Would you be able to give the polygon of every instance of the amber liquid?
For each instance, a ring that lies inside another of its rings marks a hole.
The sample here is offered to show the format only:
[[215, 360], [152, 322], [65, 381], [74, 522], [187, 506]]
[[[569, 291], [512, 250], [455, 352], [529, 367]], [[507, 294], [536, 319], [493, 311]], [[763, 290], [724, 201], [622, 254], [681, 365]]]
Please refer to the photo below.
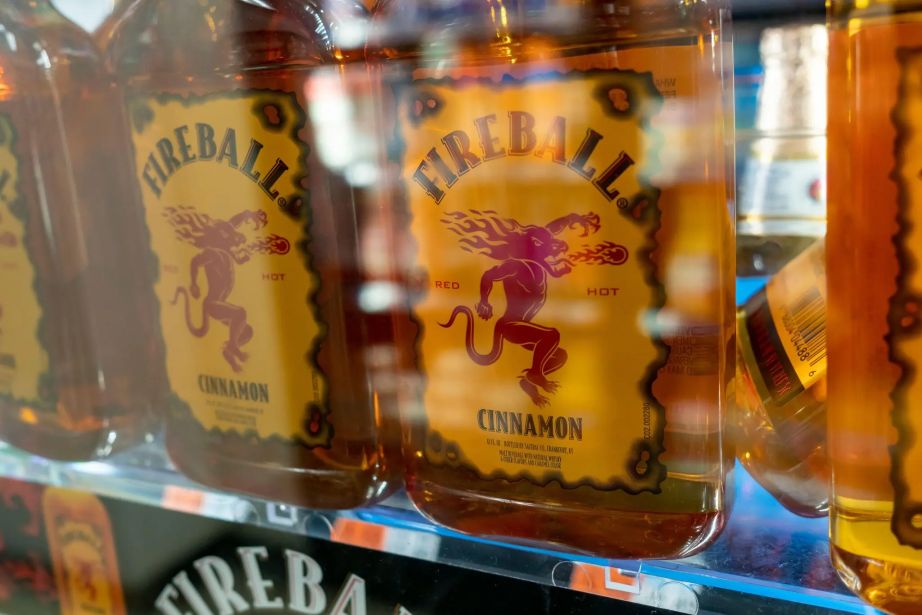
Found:
[[922, 14], [917, 7], [903, 11], [903, 3], [872, 4], [865, 14], [850, 13], [850, 6], [834, 4], [830, 48], [828, 281], [829, 285], [829, 453], [833, 471], [831, 515], [832, 556], [840, 574], [850, 588], [876, 607], [895, 613], [918, 613], [922, 596], [922, 551], [899, 544], [890, 527], [894, 504], [889, 447], [897, 441], [890, 414], [894, 404], [890, 396], [900, 372], [889, 360], [887, 316], [898, 268], [892, 239], [897, 231], [898, 190], [892, 174], [897, 167], [894, 155], [897, 136], [892, 114], [898, 102], [900, 76], [897, 49], [922, 46]]
[[[773, 361], [764, 352], [756, 354], [748, 325], [773, 328], [778, 335], [787, 334], [778, 330], [770, 311], [767, 293], [763, 290], [751, 298], [738, 311], [737, 401], [734, 424], [737, 457], [762, 486], [772, 493], [786, 508], [799, 515], [813, 517], [825, 515], [828, 507], [828, 491], [829, 471], [826, 450], [826, 404], [827, 384], [824, 372], [821, 378], [803, 387], [799, 381], [795, 383], [799, 393], [775, 396], [770, 391], [764, 377], [759, 361]], [[805, 320], [799, 325], [825, 341], [825, 309], [819, 314], [814, 300], [802, 308]], [[824, 283], [812, 269], [814, 261], [801, 259], [788, 265], [778, 275], [788, 279], [801, 277], [809, 284]], [[788, 297], [793, 304], [782, 306], [786, 311], [796, 309], [798, 297]], [[784, 347], [776, 349], [781, 356], [773, 359], [794, 361], [796, 357], [784, 358]], [[825, 352], [825, 342], [816, 351]], [[808, 249], [822, 250], [821, 244]]]
[[760, 399], [743, 357], [738, 357], [739, 377], [737, 429], [739, 434], [736, 439], [738, 458], [760, 484], [775, 496], [786, 508], [799, 515], [809, 517], [825, 516], [828, 509], [828, 491], [829, 471], [826, 455], [826, 426], [825, 381], [820, 382], [783, 404], [765, 403]]
[[[144, 237], [125, 155], [127, 139], [118, 109], [118, 96], [89, 37], [50, 9], [40, 9], [33, 15], [1, 15], [8, 33], [0, 49], [0, 112], [8, 117], [14, 132], [13, 150], [18, 161], [18, 189], [26, 211], [25, 246], [36, 272], [35, 287], [44, 314], [37, 335], [49, 353], [49, 372], [36, 407], [0, 401], [0, 436], [15, 446], [51, 458], [78, 460], [111, 453], [140, 439], [148, 429], [160, 383], [159, 345], [152, 341], [153, 313], [149, 277], [137, 247]], [[3, 297], [6, 309], [16, 309], [17, 297]], [[37, 48], [43, 48], [46, 58], [38, 57]], [[50, 68], [40, 64], [50, 59]]]
[[[231, 431], [215, 438], [198, 423], [167, 413], [166, 438], [170, 457], [185, 474], [203, 484], [316, 508], [351, 508], [384, 496], [394, 485], [394, 459], [399, 459], [399, 435], [388, 433], [393, 396], [375, 375], [389, 370], [386, 359], [393, 340], [393, 319], [386, 310], [370, 315], [358, 304], [364, 287], [370, 281], [362, 248], [364, 230], [374, 217], [368, 196], [349, 186], [343, 176], [325, 167], [320, 155], [319, 130], [309, 117], [302, 134], [310, 147], [306, 205], [309, 209], [311, 234], [292, 245], [306, 240], [313, 269], [319, 273], [321, 287], [315, 298], [326, 329], [317, 359], [329, 385], [329, 417], [334, 434], [330, 448], [310, 447], [295, 442], [245, 437]], [[306, 112], [311, 80], [319, 67], [327, 67], [348, 82], [352, 70], [329, 39], [331, 23], [310, 4], [276, 1], [268, 8], [241, 1], [184, 3], [144, 0], [127, 4], [110, 37], [109, 53], [128, 96], [201, 95], [264, 89], [296, 94]], [[304, 407], [274, 407], [271, 412], [305, 414]], [[279, 324], [285, 322], [288, 306], [275, 304]], [[249, 206], [245, 203], [234, 203], [235, 211]], [[377, 261], [387, 262], [385, 253]]]
[[[528, 480], [487, 479], [472, 470], [433, 463], [427, 458], [425, 416], [439, 409], [420, 407], [421, 394], [404, 402], [408, 492], [418, 509], [437, 522], [473, 534], [611, 557], [663, 558], [688, 556], [710, 543], [721, 530], [729, 504], [725, 478], [730, 464], [722, 430], [727, 389], [733, 373], [732, 337], [733, 325], [733, 260], [732, 222], [726, 212], [727, 189], [720, 127], [713, 125], [697, 153], [711, 161], [704, 172], [697, 166], [670, 184], [659, 185], [663, 225], [657, 236], [660, 246], [654, 256], [668, 295], [664, 310], [678, 319], [669, 326], [659, 323], [665, 342], [677, 350], [654, 384], [654, 393], [666, 409], [665, 462], [669, 472], [659, 494], [596, 490], [587, 486], [564, 488], [554, 481], [541, 486]], [[549, 62], [557, 71], [622, 67], [617, 53], [637, 47], [656, 47], [654, 71], [667, 65], [670, 48], [699, 48], [702, 65], [716, 42], [717, 15], [696, 4], [689, 5], [687, 20], [679, 23], [671, 8], [638, 2], [607, 13], [603, 4], [583, 6], [566, 33], [553, 35], [529, 22], [515, 2], [493, 12], [485, 2], [481, 14], [471, 7], [468, 22], [429, 24], [433, 31], [445, 28], [447, 38], [456, 37], [458, 46], [446, 45], [451, 54], [415, 46], [405, 35], [397, 42], [374, 47], [372, 60], [384, 79], [488, 76], [495, 80], [505, 71], [525, 73], [529, 63]], [[718, 76], [703, 69], [690, 77], [704, 94], [688, 104], [710, 111], [722, 104]], [[681, 287], [678, 272], [689, 262], [706, 263], [714, 284], [693, 288]], [[389, 15], [401, 16], [409, 6], [398, 1], [380, 5], [376, 17], [378, 31], [386, 32]], [[606, 395], [605, 382], [590, 376], [577, 385]], [[409, 254], [417, 271], [406, 276], [411, 280], [426, 280], [425, 264]], [[412, 348], [420, 329], [409, 322], [401, 338]], [[509, 190], [500, 176], [495, 178], [497, 195]], [[393, 109], [383, 113], [386, 125], [393, 126]], [[580, 109], [559, 109], [560, 115], [579, 115]], [[696, 371], [692, 364], [703, 357], [706, 367]], [[415, 246], [415, 239], [407, 238], [402, 245]]]

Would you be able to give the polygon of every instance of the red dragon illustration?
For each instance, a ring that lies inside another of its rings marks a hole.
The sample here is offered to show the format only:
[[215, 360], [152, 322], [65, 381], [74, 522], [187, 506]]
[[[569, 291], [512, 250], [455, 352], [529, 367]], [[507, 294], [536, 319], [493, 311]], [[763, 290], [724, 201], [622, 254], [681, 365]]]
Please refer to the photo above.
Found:
[[494, 210], [464, 212], [448, 212], [442, 221], [450, 231], [460, 236], [460, 244], [465, 251], [484, 255], [501, 262], [481, 275], [480, 300], [473, 308], [483, 321], [493, 318], [493, 308], [489, 299], [495, 283], [502, 282], [506, 297], [506, 312], [495, 321], [491, 350], [485, 354], [478, 353], [474, 345], [474, 313], [468, 306], [458, 305], [442, 327], [450, 328], [460, 314], [467, 317], [465, 340], [467, 354], [475, 363], [485, 366], [495, 363], [502, 354], [504, 341], [520, 346], [533, 352], [533, 362], [519, 377], [520, 386], [536, 406], [546, 406], [550, 399], [541, 393], [554, 394], [559, 388], [559, 383], [547, 377], [562, 368], [567, 360], [567, 353], [560, 345], [560, 334], [557, 329], [533, 322], [548, 298], [548, 276], [559, 278], [569, 274], [577, 263], [613, 265], [621, 265], [628, 260], [628, 249], [622, 245], [609, 241], [570, 254], [569, 244], [557, 237], [568, 230], [578, 230], [581, 238], [600, 231], [600, 217], [592, 212], [584, 214], [573, 213], [556, 219], [543, 226], [522, 224], [513, 219], [500, 217]]
[[[231, 303], [228, 299], [235, 286], [235, 267], [249, 262], [253, 254], [284, 255], [290, 251], [290, 242], [283, 237], [273, 234], [249, 241], [239, 228], [249, 222], [255, 232], [268, 225], [267, 214], [263, 211], [245, 210], [226, 220], [215, 219], [188, 206], [167, 207], [163, 214], [174, 229], [177, 238], [198, 248], [200, 252], [193, 257], [190, 264], [190, 283], [188, 288], [178, 286], [171, 304], [176, 305], [182, 296], [184, 303], [186, 323], [193, 336], [203, 337], [208, 333], [211, 319], [228, 326], [229, 336], [223, 347], [223, 357], [235, 372], [239, 372], [248, 356], [241, 348], [253, 338], [254, 330], [247, 320], [247, 313], [244, 307]], [[191, 311], [191, 299], [199, 299], [201, 292], [198, 280], [200, 270], [204, 272], [207, 288], [202, 304], [200, 326], [193, 323]]]
[[69, 576], [73, 574], [73, 585], [86, 596], [86, 600], [91, 603], [95, 603], [98, 599], [99, 590], [97, 586], [96, 580], [99, 575], [99, 567], [97, 563], [92, 560], [80, 558], [74, 558], [70, 566], [65, 567], [65, 575]]

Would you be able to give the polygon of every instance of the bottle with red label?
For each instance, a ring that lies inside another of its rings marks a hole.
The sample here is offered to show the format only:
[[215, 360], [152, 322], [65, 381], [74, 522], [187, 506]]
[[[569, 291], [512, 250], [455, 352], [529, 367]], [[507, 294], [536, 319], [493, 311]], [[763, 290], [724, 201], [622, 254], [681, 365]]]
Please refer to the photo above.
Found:
[[89, 36], [58, 13], [47, 0], [13, 0], [0, 8], [0, 19], [5, 35], [0, 42], [0, 289], [0, 437], [18, 447], [40, 455], [63, 459], [87, 459], [123, 448], [146, 434], [162, 382], [160, 345], [153, 336], [154, 308], [148, 265], [139, 248], [145, 235], [127, 162], [127, 137], [114, 84]]
[[357, 129], [368, 88], [363, 67], [352, 63], [362, 43], [363, 8], [345, 3], [317, 4], [290, 0], [181, 2], [136, 0], [123, 5], [110, 30], [106, 53], [122, 85], [131, 128], [132, 153], [147, 226], [170, 393], [166, 411], [166, 441], [171, 458], [184, 473], [201, 483], [283, 501], [322, 508], [347, 508], [381, 497], [392, 483], [394, 453], [400, 437], [388, 438], [389, 395], [375, 374], [386, 370], [393, 337], [388, 301], [380, 301], [382, 284], [365, 265], [371, 260], [386, 264], [387, 253], [368, 255], [367, 224], [376, 214], [364, 190], [369, 179], [353, 156], [361, 144]]
[[413, 352], [420, 375], [418, 389], [403, 400], [410, 496], [422, 512], [438, 522], [469, 533], [614, 557], [682, 557], [706, 546], [721, 530], [728, 505], [727, 474], [732, 465], [723, 427], [733, 373], [734, 249], [727, 151], [725, 11], [717, 4], [656, 2], [443, 3], [390, 0], [377, 5], [370, 58], [379, 82], [393, 192], [412, 313], [401, 338]]
[[828, 508], [829, 472], [826, 451], [826, 303], [825, 242], [821, 239], [789, 263], [739, 309], [738, 316], [738, 351], [737, 414], [735, 422], [737, 456], [750, 473], [788, 509], [803, 516], [813, 517], [825, 515]]

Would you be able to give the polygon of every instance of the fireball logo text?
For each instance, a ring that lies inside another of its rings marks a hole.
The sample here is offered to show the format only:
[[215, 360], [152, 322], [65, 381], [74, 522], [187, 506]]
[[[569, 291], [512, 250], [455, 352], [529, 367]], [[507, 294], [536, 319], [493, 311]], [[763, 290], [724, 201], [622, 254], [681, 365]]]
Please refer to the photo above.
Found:
[[577, 263], [619, 265], [628, 261], [627, 247], [608, 241], [572, 254], [567, 243], [557, 237], [570, 229], [578, 231], [581, 238], [600, 231], [600, 217], [592, 212], [584, 214], [572, 213], [554, 220], [543, 226], [522, 224], [513, 219], [500, 217], [495, 211], [470, 210], [466, 212], [448, 212], [442, 221], [450, 231], [462, 237], [459, 242], [465, 251], [486, 256], [500, 262], [482, 275], [480, 283], [480, 301], [473, 307], [479, 317], [489, 321], [493, 316], [493, 308], [489, 300], [495, 283], [502, 282], [507, 304], [505, 313], [494, 324], [492, 348], [485, 354], [479, 353], [474, 346], [474, 314], [469, 306], [457, 305], [446, 323], [440, 323], [442, 327], [451, 327], [459, 315], [467, 316], [465, 342], [468, 355], [477, 364], [486, 366], [496, 362], [502, 354], [504, 340], [533, 352], [531, 366], [524, 369], [518, 383], [536, 406], [546, 406], [550, 400], [542, 393], [553, 394], [559, 389], [559, 383], [547, 377], [562, 368], [567, 360], [567, 353], [560, 345], [560, 334], [558, 329], [532, 322], [546, 302], [548, 291], [548, 276], [559, 278], [571, 272]]
[[[223, 357], [236, 373], [249, 356], [241, 348], [253, 338], [254, 330], [247, 320], [246, 309], [229, 301], [235, 282], [235, 266], [247, 264], [254, 254], [283, 255], [290, 251], [290, 241], [274, 234], [248, 241], [240, 228], [248, 222], [254, 232], [268, 225], [267, 214], [263, 211], [245, 210], [226, 220], [217, 220], [188, 206], [168, 207], [163, 214], [174, 229], [176, 237], [200, 250], [192, 259], [190, 265], [190, 283], [188, 288], [178, 286], [171, 304], [176, 306], [180, 297], [184, 297], [186, 323], [190, 332], [197, 337], [203, 337], [208, 333], [211, 318], [229, 327], [229, 336], [223, 347]], [[200, 297], [199, 270], [204, 270], [207, 291], [202, 302], [201, 323], [198, 327], [192, 321], [190, 301]]]

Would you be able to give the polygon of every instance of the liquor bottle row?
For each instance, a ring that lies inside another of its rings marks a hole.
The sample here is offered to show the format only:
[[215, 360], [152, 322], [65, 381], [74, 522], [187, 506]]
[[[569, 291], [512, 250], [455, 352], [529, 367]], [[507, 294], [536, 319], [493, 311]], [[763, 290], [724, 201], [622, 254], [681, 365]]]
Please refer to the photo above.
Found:
[[[12, 0], [0, 8], [0, 288], [0, 437], [19, 448], [52, 458], [83, 459], [114, 453], [162, 426], [174, 465], [202, 484], [309, 507], [346, 508], [373, 502], [405, 483], [413, 503], [431, 519], [465, 532], [613, 557], [682, 557], [697, 552], [717, 537], [729, 511], [734, 450], [762, 483], [800, 514], [819, 514], [827, 507], [827, 451], [834, 478], [831, 500], [834, 558], [848, 584], [878, 606], [912, 613], [922, 582], [922, 509], [914, 498], [914, 356], [919, 356], [912, 206], [922, 152], [915, 147], [916, 45], [922, 46], [922, 28], [889, 5], [833, 6], [829, 69], [829, 232], [825, 265], [822, 244], [796, 259], [737, 314], [734, 305], [735, 261], [728, 14], [718, 3], [642, 0], [485, 3], [389, 0], [368, 11], [343, 1], [269, 0], [130, 0], [91, 40], [42, 0]], [[829, 366], [827, 387], [824, 271], [829, 268]]]
[[459, 530], [605, 555], [673, 558], [696, 552], [716, 536], [725, 520], [732, 455], [722, 425], [733, 378], [733, 222], [727, 151], [726, 46], [720, 37], [724, 12], [701, 4], [680, 12], [667, 2], [613, 15], [604, 5], [523, 6], [514, 14], [471, 6], [382, 5], [373, 17], [345, 3], [141, 0], [124, 4], [93, 41], [65, 22], [46, 0], [18, 0], [0, 13], [9, 34], [3, 54], [6, 197], [2, 220], [9, 243], [0, 258], [3, 311], [0, 438], [27, 451], [54, 458], [83, 459], [123, 449], [162, 423], [169, 455], [181, 472], [206, 485], [316, 508], [351, 508], [382, 498], [403, 483], [424, 514]]

